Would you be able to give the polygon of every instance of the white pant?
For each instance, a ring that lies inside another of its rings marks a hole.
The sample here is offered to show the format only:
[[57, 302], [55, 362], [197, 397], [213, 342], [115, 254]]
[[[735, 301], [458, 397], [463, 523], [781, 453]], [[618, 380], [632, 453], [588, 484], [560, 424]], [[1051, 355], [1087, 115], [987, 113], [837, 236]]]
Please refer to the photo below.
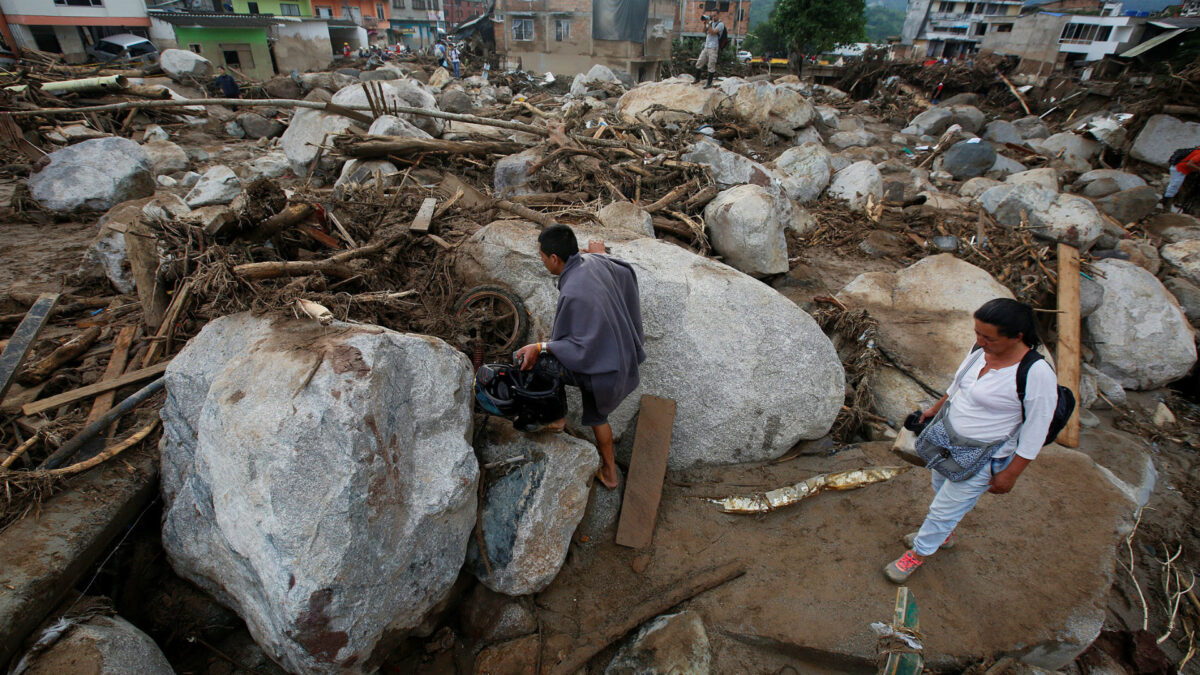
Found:
[[710, 73], [715, 73], [717, 69], [718, 53], [718, 49], [705, 47], [700, 53], [696, 63], [696, 68], [700, 70], [706, 67]]
[[914, 542], [913, 550], [917, 555], [926, 556], [936, 552], [964, 516], [971, 511], [981, 496], [988, 491], [992, 477], [1005, 469], [1015, 456], [1014, 454], [1004, 458], [991, 460], [973, 476], [965, 480], [957, 482], [950, 481], [936, 471], [932, 471], [932, 485], [936, 493], [925, 520], [920, 529]]
[[1188, 174], [1183, 173], [1178, 171], [1175, 165], [1169, 166], [1169, 182], [1163, 196], [1166, 199], [1174, 198], [1180, 189]]

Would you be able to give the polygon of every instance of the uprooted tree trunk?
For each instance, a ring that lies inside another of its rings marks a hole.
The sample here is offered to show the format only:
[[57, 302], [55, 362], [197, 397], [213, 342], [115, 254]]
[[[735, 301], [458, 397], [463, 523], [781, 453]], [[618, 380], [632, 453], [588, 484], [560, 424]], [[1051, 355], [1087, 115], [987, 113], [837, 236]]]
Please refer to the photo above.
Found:
[[525, 146], [516, 143], [504, 141], [456, 141], [437, 139], [427, 139], [371, 135], [363, 137], [349, 134], [340, 134], [331, 138], [341, 155], [361, 159], [386, 157], [390, 155], [429, 154], [443, 154], [485, 156], [489, 154], [512, 154], [524, 150]]

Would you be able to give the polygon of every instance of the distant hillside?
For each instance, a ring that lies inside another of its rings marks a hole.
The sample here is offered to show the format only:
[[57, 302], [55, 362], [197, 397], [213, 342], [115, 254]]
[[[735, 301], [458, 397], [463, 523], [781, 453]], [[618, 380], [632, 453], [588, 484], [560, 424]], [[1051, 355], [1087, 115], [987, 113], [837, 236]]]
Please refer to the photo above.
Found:
[[774, 7], [776, 0], [752, 0], [749, 19], [749, 27], [752, 29], [759, 24], [766, 21], [769, 17], [771, 11]]

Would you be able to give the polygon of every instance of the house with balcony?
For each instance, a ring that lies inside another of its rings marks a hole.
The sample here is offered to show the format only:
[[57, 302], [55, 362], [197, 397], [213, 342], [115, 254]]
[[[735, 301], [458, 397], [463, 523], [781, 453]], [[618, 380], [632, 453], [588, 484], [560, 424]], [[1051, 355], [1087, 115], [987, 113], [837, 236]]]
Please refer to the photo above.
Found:
[[87, 50], [99, 39], [112, 35], [127, 33], [149, 37], [150, 20], [143, 0], [0, 0], [0, 24], [6, 41], [20, 48], [36, 49], [61, 54], [68, 63], [81, 63], [89, 61]]
[[440, 34], [444, 35], [446, 28], [446, 17], [441, 5], [441, 0], [389, 0], [391, 7], [390, 31], [395, 43], [403, 44], [414, 50], [428, 52], [437, 41]]
[[1100, 60], [1106, 56], [1118, 54], [1135, 46], [1142, 40], [1147, 19], [1132, 12], [1124, 13], [1120, 2], [1098, 2], [1092, 0], [1091, 4], [1071, 12], [1036, 11], [1015, 19], [990, 22], [979, 53], [1018, 57], [1020, 61], [1016, 72], [1041, 76], [1075, 65]]
[[679, 11], [680, 15], [678, 20], [679, 36], [685, 38], [702, 38], [705, 34], [705, 23], [700, 17], [707, 15], [719, 20], [725, 24], [731, 43], [736, 48], [740, 46], [748, 31], [751, 0], [681, 0]]
[[638, 2], [623, 0], [542, 0], [536, 3], [525, 0], [497, 0], [493, 17], [497, 53], [502, 55], [504, 67], [568, 75], [587, 72], [593, 64], [602, 64], [636, 82], [657, 79], [662, 64], [670, 59], [672, 38], [678, 9], [678, 0], [645, 0]]
[[990, 20], [1015, 20], [1021, 11], [1023, 0], [984, 0], [967, 2], [956, 0], [909, 0], [897, 55], [914, 59], [969, 58], [978, 52]]

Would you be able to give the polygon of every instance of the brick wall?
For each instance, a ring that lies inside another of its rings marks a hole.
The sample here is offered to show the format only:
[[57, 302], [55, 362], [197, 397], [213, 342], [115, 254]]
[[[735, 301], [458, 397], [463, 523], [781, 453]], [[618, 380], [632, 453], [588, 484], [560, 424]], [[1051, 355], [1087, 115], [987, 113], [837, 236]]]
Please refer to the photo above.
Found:
[[[701, 34], [704, 29], [704, 23], [700, 17], [707, 14], [722, 21], [731, 37], [744, 35], [747, 31], [751, 0], [713, 2], [709, 0], [686, 0], [682, 25], [684, 34]], [[736, 20], [740, 3], [741, 20]]]

